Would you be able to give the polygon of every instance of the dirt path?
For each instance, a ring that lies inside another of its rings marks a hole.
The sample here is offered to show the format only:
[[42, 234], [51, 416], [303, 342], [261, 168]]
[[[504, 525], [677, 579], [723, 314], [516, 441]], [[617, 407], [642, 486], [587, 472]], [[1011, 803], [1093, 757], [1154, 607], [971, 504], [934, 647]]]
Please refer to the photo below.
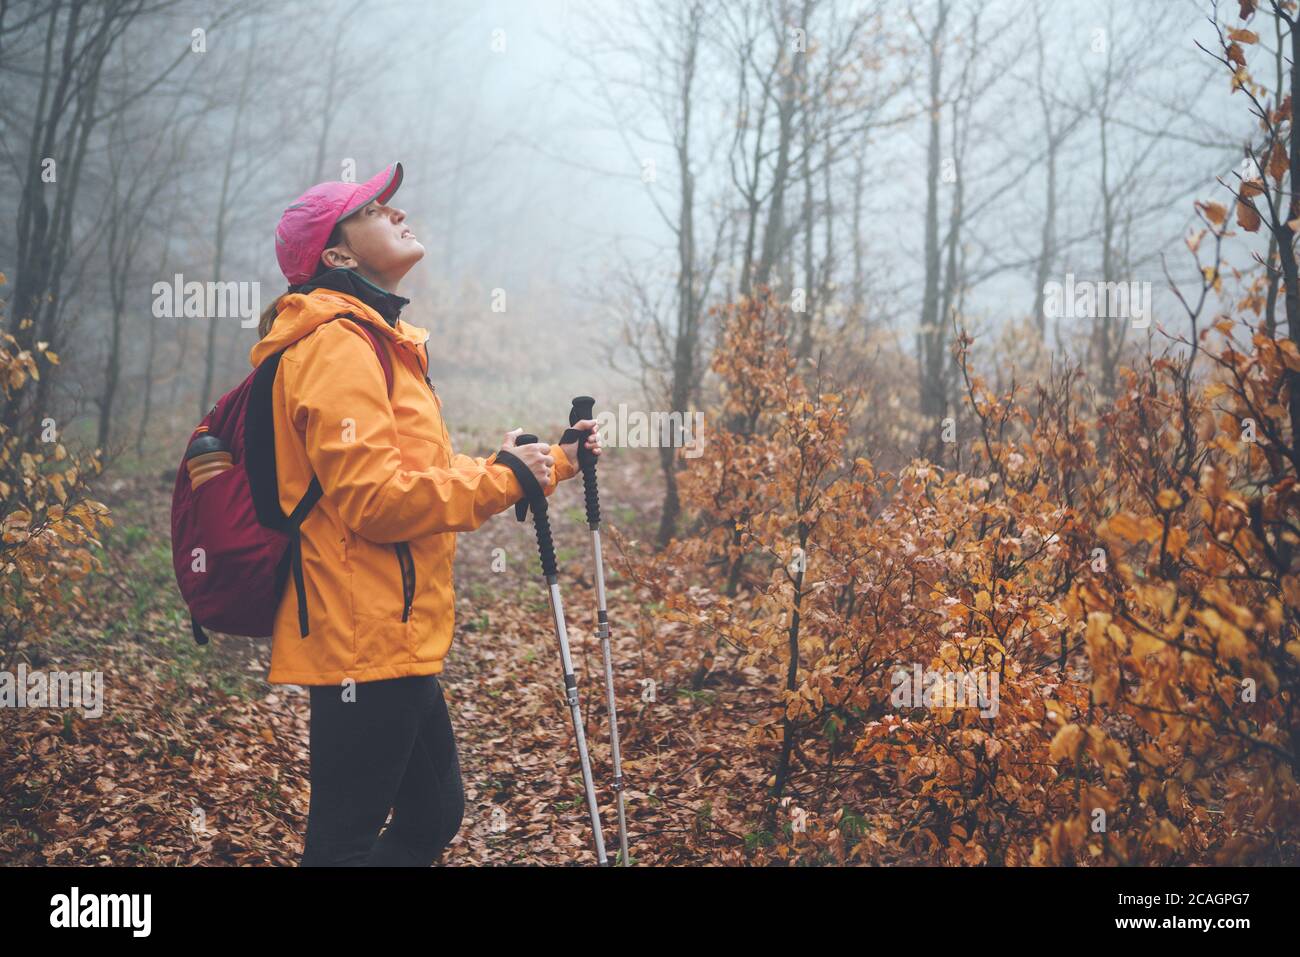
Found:
[[[294, 864], [300, 852], [308, 801], [308, 702], [304, 688], [265, 685], [270, 643], [218, 636], [204, 650], [194, 646], [170, 573], [167, 522], [168, 489], [154, 476], [114, 482], [103, 493], [117, 520], [109, 544], [109, 569], [91, 587], [91, 612], [52, 640], [20, 651], [32, 669], [102, 670], [106, 705], [100, 718], [36, 707], [0, 711], [0, 863], [121, 864]], [[443, 676], [466, 785], [466, 821], [445, 856], [445, 864], [569, 864], [595, 861], [568, 711], [563, 702], [558, 654], [530, 523], [517, 523], [511, 510], [459, 539], [456, 563], [456, 637]], [[714, 829], [710, 778], [727, 764], [717, 741], [730, 722], [738, 733], [757, 699], [743, 683], [682, 698], [670, 686], [688, 656], [674, 647], [674, 629], [643, 614], [616, 568], [612, 531], [606, 534], [607, 580], [634, 860], [638, 863], [678, 863], [692, 860], [692, 842]], [[551, 513], [565, 607], [608, 847], [618, 844], [591, 567], [590, 536], [582, 516], [581, 480], [576, 478], [551, 497]], [[653, 530], [656, 497], [637, 470], [634, 456], [615, 454], [602, 460], [603, 519], [632, 539]], [[656, 681], [656, 701], [641, 700], [646, 678]]]

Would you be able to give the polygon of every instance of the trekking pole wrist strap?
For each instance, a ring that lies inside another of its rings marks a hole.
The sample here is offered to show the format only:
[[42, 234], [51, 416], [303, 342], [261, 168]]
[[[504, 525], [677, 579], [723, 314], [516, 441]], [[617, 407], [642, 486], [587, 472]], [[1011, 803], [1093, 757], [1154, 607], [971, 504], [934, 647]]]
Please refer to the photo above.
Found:
[[577, 442], [577, 465], [584, 470], [589, 466], [594, 466], [596, 461], [596, 454], [586, 447], [586, 438], [591, 434], [591, 430], [580, 430], [570, 427], [563, 434], [558, 444], [563, 445]]
[[[531, 505], [533, 513], [534, 525], [543, 573], [547, 580], [553, 583], [557, 574], [557, 564], [547, 510], [547, 504], [544, 491], [530, 469], [515, 454], [500, 449], [496, 455], [496, 461], [509, 467], [525, 490], [525, 497], [516, 503], [516, 517], [523, 522]], [[526, 444], [537, 439], [530, 436]]]
[[495, 456], [495, 464], [503, 464], [510, 468], [524, 491], [524, 496], [515, 505], [517, 520], [524, 521], [530, 505], [535, 515], [545, 514], [546, 508], [545, 492], [533, 473], [516, 455], [504, 449], [499, 449]]

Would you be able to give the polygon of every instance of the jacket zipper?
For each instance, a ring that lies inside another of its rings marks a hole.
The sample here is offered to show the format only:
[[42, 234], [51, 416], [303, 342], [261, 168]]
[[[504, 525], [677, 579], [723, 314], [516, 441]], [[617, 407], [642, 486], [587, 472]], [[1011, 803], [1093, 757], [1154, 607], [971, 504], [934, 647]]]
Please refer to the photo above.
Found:
[[425, 368], [424, 377], [426, 382], [436, 398], [436, 388], [432, 382], [428, 373], [429, 359], [427, 340], [424, 344], [425, 362]]
[[408, 542], [399, 542], [394, 544], [401, 572], [403, 593], [403, 606], [402, 621], [407, 622], [412, 608], [415, 587], [415, 569]]
[[450, 437], [446, 429], [445, 422], [442, 418], [441, 413], [441, 400], [436, 391], [436, 387], [432, 382], [427, 373], [424, 377], [436, 401], [439, 411], [440, 424], [444, 435], [444, 440], [447, 444], [447, 448], [450, 449]]

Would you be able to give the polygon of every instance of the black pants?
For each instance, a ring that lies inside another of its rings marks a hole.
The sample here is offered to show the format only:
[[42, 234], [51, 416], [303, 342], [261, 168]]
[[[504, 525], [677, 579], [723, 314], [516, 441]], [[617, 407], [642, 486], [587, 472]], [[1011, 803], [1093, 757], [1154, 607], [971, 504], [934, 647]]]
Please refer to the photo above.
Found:
[[[342, 686], [310, 686], [310, 803], [302, 866], [430, 866], [459, 830], [464, 811], [464, 794], [453, 733], [440, 684], [434, 674], [356, 683], [354, 701], [345, 701]], [[393, 821], [379, 835], [391, 807]]]

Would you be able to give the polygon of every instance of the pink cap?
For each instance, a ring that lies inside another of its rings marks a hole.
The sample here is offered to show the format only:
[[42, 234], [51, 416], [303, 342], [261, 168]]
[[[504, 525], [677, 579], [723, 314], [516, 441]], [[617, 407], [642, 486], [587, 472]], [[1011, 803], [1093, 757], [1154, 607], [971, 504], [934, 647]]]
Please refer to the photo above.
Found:
[[341, 220], [373, 201], [387, 203], [402, 183], [403, 173], [400, 162], [390, 165], [374, 177], [363, 183], [325, 182], [311, 187], [283, 212], [276, 230], [276, 255], [283, 274], [291, 285], [303, 283], [313, 276], [334, 226]]

